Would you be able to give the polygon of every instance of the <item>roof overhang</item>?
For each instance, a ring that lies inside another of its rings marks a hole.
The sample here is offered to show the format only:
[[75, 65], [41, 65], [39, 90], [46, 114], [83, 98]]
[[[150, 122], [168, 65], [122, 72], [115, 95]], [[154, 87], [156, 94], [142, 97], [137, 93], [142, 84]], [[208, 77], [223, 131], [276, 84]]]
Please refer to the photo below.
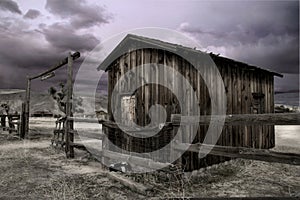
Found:
[[[109, 71], [113, 62], [118, 58], [123, 55], [133, 50], [142, 49], [146, 46], [149, 48], [160, 49], [167, 50], [174, 53], [179, 52], [197, 54], [206, 54], [203, 52], [198, 50], [183, 46], [175, 44], [164, 42], [156, 39], [148, 38], [131, 34], [128, 34], [114, 49], [103, 61], [98, 67], [97, 70]], [[223, 57], [210, 53], [209, 54], [212, 59], [222, 59], [235, 64], [244, 66], [248, 70], [253, 70], [262, 71], [270, 74], [274, 76], [283, 77], [283, 75], [279, 73], [254, 66], [227, 58]]]

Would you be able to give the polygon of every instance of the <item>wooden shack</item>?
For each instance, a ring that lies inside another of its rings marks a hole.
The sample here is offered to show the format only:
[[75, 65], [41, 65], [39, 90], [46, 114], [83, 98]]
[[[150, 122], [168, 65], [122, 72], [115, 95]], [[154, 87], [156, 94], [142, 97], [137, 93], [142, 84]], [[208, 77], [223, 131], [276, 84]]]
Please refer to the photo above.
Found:
[[[170, 121], [171, 114], [177, 114], [182, 112], [172, 91], [160, 85], [147, 84], [137, 89], [133, 95], [125, 92], [117, 99], [112, 99], [112, 91], [118, 79], [129, 70], [137, 66], [149, 63], [152, 65], [156, 63], [170, 66], [180, 73], [189, 81], [197, 95], [200, 111], [199, 115], [210, 115], [211, 109], [211, 103], [207, 88], [203, 79], [190, 62], [175, 53], [177, 51], [184, 51], [185, 54], [194, 53], [203, 53], [203, 52], [190, 48], [153, 39], [134, 35], [127, 35], [120, 43], [102, 63], [97, 70], [104, 70], [108, 72], [108, 115], [110, 121], [114, 121], [114, 117], [111, 108], [112, 101], [118, 101], [121, 112], [120, 115], [124, 118], [129, 118], [142, 127], [149, 124], [149, 110], [152, 105], [159, 104], [166, 108], [167, 114], [167, 121]], [[224, 83], [227, 100], [227, 114], [245, 114], [274, 113], [274, 76], [281, 76], [283, 75], [240, 62], [210, 53], [209, 55], [217, 66]], [[250, 126], [240, 125], [234, 126], [224, 126], [220, 137], [217, 144], [224, 146], [235, 146], [267, 149], [274, 147], [275, 143], [274, 130], [274, 126], [270, 125], [252, 125]], [[163, 129], [155, 136], [148, 138], [137, 138], [130, 136], [115, 128], [106, 128], [106, 133], [110, 141], [121, 148], [133, 152], [149, 152], [162, 147], [170, 141], [177, 130], [173, 130]], [[183, 164], [186, 170], [191, 170], [225, 161], [227, 158], [209, 155], [202, 159], [198, 159], [198, 154], [194, 153], [185, 153], [178, 161]], [[196, 136], [193, 143], [203, 142], [208, 125], [202, 125], [198, 127]], [[173, 90], [181, 90], [180, 83], [176, 83], [169, 81]], [[164, 78], [164, 73], [148, 73], [158, 77], [148, 77], [151, 79]], [[176, 50], [172, 52], [167, 49]], [[144, 46], [148, 48], [139, 48]], [[151, 70], [155, 70], [154, 66]]]

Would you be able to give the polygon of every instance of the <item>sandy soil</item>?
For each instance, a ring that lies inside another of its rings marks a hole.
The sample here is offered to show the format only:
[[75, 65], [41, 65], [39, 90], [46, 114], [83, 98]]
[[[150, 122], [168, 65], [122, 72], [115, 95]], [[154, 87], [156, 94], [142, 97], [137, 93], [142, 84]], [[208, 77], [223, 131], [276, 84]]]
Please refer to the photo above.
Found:
[[275, 142], [276, 146], [283, 146], [296, 147], [300, 147], [300, 126], [288, 125], [290, 126], [275, 126], [275, 137], [276, 135]]
[[[180, 178], [174, 179], [176, 174], [170, 174], [167, 178], [158, 174], [128, 175], [125, 177], [154, 188], [146, 195], [141, 195], [112, 180], [105, 176], [106, 170], [102, 168], [101, 164], [92, 158], [88, 153], [81, 151], [76, 151], [76, 159], [66, 159], [63, 151], [50, 146], [50, 138], [55, 125], [52, 119], [33, 119], [31, 122], [31, 133], [35, 136], [33, 139], [21, 141], [5, 132], [0, 132], [0, 199], [141, 199], [175, 197], [242, 197], [249, 196], [253, 197], [262, 196], [271, 196], [300, 197], [300, 166], [237, 159], [190, 173], [186, 173]], [[299, 145], [299, 135], [293, 133], [299, 133], [299, 126], [281, 126], [276, 128], [276, 149], [281, 151], [300, 152]], [[77, 128], [79, 129], [88, 127], [92, 130], [98, 128], [85, 124], [79, 124]]]

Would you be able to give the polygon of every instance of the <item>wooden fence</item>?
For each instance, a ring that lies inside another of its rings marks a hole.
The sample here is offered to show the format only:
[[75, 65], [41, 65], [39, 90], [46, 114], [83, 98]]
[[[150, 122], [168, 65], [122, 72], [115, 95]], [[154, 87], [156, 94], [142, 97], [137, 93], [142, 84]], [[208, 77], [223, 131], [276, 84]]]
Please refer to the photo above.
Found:
[[58, 118], [55, 123], [56, 124], [55, 128], [53, 132], [53, 136], [51, 140], [51, 144], [56, 146], [57, 148], [60, 144], [60, 147], [64, 147], [65, 143], [65, 124], [66, 118]]
[[19, 114], [9, 114], [7, 115], [0, 115], [1, 122], [0, 123], [0, 128], [4, 131], [8, 131], [10, 133], [16, 132], [20, 137], [22, 131], [21, 128], [21, 115]]
[[[176, 151], [181, 152], [186, 150], [190, 152], [199, 152], [200, 148], [210, 150], [209, 154], [212, 155], [223, 156], [233, 158], [237, 158], [257, 160], [269, 162], [275, 162], [296, 165], [300, 165], [300, 154], [280, 152], [273, 151], [273, 150], [251, 148], [213, 145], [215, 146], [200, 143], [192, 144], [181, 143], [177, 141], [176, 145], [174, 145], [173, 150]], [[230, 125], [252, 125], [261, 124], [284, 125], [300, 125], [300, 113], [283, 113], [279, 114], [262, 114], [240, 115], [229, 115], [225, 116], [225, 126]], [[150, 159], [138, 157], [139, 156], [118, 153], [104, 148], [102, 150], [97, 156], [120, 161], [131, 161], [145, 167], [154, 168], [160, 167], [159, 168], [168, 166], [171, 163], [162, 163], [154, 161]], [[181, 125], [189, 125], [198, 123], [201, 124], [209, 124], [211, 121], [215, 123], [220, 122], [221, 116], [183, 116], [175, 114], [171, 116], [171, 122], [166, 123], [163, 125], [169, 129]], [[68, 117], [65, 120], [72, 122], [100, 123], [104, 127], [109, 128], [120, 129], [115, 122], [103, 120]], [[68, 135], [72, 134], [71, 140], [67, 140], [63, 142], [73, 153], [75, 148], [85, 149], [84, 145], [79, 143], [74, 142], [74, 135], [77, 131], [70, 129], [64, 134]], [[105, 140], [103, 140], [101, 144], [105, 145]], [[103, 133], [100, 138], [105, 138]], [[144, 135], [143, 131], [141, 131], [140, 135]], [[138, 134], [139, 130], [135, 130]]]

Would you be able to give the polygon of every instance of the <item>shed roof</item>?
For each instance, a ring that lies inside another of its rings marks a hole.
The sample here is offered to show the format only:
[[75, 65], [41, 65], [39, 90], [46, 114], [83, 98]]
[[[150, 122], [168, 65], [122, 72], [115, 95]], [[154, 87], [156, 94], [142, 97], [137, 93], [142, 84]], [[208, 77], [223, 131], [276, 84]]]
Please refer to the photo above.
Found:
[[[188, 47], [183, 46], [181, 45], [170, 43], [155, 39], [131, 34], [128, 34], [117, 46], [103, 61], [98, 67], [97, 69], [99, 70], [103, 70], [108, 71], [110, 68], [113, 61], [125, 53], [129, 52], [132, 49], [138, 49], [139, 45], [141, 47], [146, 45], [149, 48], [161, 48], [166, 50], [170, 50], [171, 52], [182, 51], [193, 53], [203, 54], [205, 52]], [[265, 69], [260, 68], [256, 66], [251, 65], [231, 59], [224, 57], [211, 53], [209, 53], [210, 57], [215, 61], [225, 62], [230, 63], [234, 65], [238, 65], [240, 67], [246, 68], [249, 70], [257, 70], [272, 74], [272, 75], [280, 77], [283, 77], [283, 75], [279, 73]]]

